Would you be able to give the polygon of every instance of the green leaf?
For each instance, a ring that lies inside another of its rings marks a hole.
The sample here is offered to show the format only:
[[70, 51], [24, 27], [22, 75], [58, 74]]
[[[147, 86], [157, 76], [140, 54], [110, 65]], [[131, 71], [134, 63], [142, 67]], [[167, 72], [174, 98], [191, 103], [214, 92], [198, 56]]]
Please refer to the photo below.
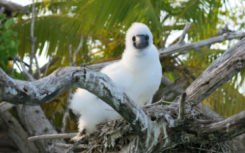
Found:
[[11, 57], [15, 56], [17, 49], [17, 47], [15, 41], [11, 40], [9, 49], [9, 53]]
[[12, 35], [12, 30], [7, 30], [3, 33], [2, 34], [2, 38], [5, 39], [10, 39]]
[[9, 19], [4, 23], [4, 27], [7, 29], [11, 26], [15, 24], [14, 20], [15, 19], [11, 18]]
[[0, 46], [0, 59], [4, 56], [6, 55], [6, 48], [4, 46]]
[[4, 13], [0, 15], [0, 20], [4, 20], [6, 17], [6, 15]]

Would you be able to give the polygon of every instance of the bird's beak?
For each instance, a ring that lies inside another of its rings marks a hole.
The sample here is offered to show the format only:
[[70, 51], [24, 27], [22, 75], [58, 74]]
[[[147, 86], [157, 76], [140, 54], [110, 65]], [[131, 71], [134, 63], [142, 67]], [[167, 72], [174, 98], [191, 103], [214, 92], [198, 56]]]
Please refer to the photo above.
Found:
[[146, 39], [145, 35], [136, 35], [135, 37], [135, 41], [133, 43], [134, 47], [138, 49], [142, 49], [146, 48], [149, 44], [149, 40], [146, 40]]

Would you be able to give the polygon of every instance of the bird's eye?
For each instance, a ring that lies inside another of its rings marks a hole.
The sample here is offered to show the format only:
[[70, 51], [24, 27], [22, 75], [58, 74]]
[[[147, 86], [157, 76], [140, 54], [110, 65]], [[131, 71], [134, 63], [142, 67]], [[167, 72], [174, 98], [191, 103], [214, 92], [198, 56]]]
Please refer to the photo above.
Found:
[[136, 40], [135, 36], [133, 36], [132, 39], [134, 42]]
[[149, 36], [147, 34], [145, 37], [146, 40], [149, 40]]

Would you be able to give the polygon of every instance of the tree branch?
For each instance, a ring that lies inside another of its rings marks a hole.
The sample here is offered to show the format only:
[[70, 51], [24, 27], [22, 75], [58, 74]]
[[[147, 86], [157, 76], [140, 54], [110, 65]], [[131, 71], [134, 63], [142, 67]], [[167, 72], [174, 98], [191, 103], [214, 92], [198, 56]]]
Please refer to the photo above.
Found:
[[144, 132], [141, 131], [146, 128], [150, 122], [145, 114], [138, 105], [135, 104], [126, 94], [122, 89], [120, 89], [113, 83], [109, 77], [104, 74], [96, 72], [93, 72], [85, 68], [77, 67], [67, 67], [57, 70], [47, 77], [32, 82], [16, 80], [13, 79], [8, 76], [0, 69], [0, 100], [5, 100], [11, 103], [18, 104], [36, 105], [40, 105], [48, 102], [63, 92], [70, 88], [77, 87], [83, 88], [98, 96], [101, 99], [106, 102], [111, 106], [131, 124], [133, 128], [141, 137], [145, 137]]
[[[57, 143], [56, 143], [55, 145], [61, 148], [69, 148], [73, 145], [71, 144]], [[86, 149], [90, 147], [91, 147], [91, 145], [87, 145], [81, 144], [75, 147], [81, 149]]]
[[225, 83], [226, 82], [243, 69], [245, 68], [245, 39], [242, 39], [241, 41], [228, 50], [219, 58], [215, 61], [197, 78], [186, 90], [187, 96], [186, 101], [190, 102], [192, 105], [196, 105], [203, 100], [219, 87]]
[[29, 12], [27, 8], [27, 7], [22, 6], [16, 3], [4, 0], [1, 0], [0, 3], [1, 7], [2, 6], [7, 10], [12, 11], [16, 11], [21, 12], [27, 14], [29, 14]]
[[36, 78], [40, 79], [41, 77], [41, 73], [39, 65], [38, 60], [35, 54], [34, 56], [36, 64], [37, 71], [38, 77]]
[[73, 58], [72, 65], [70, 66], [75, 66], [76, 56], [76, 55], [81, 48], [82, 48], [84, 38], [83, 40], [83, 36], [82, 36], [78, 47], [77, 48], [74, 52], [73, 54]]
[[[245, 32], [233, 32], [235, 33], [224, 34], [221, 36], [219, 36], [211, 38], [196, 42], [192, 43], [182, 44], [178, 44], [178, 43], [167, 48], [163, 48], [158, 50], [160, 54], [160, 58], [168, 56], [174, 53], [181, 52], [188, 50], [199, 48], [210, 44], [219, 43], [223, 41], [228, 40], [240, 38], [245, 37]], [[112, 63], [117, 62], [119, 61], [118, 60], [107, 62], [106, 62], [90, 65], [86, 67], [94, 71], [99, 71], [104, 67]], [[187, 26], [186, 30], [183, 31], [186, 31], [188, 28], [188, 26]], [[183, 34], [186, 32], [181, 33]]]
[[7, 110], [13, 107], [14, 105], [10, 103], [6, 102], [2, 102], [1, 104], [0, 102], [0, 113], [2, 113]]
[[30, 61], [30, 66], [29, 71], [31, 75], [32, 73], [32, 65], [33, 61], [35, 54], [34, 56], [35, 50], [35, 46], [36, 38], [34, 36], [34, 31], [35, 15], [35, 0], [32, 0], [32, 14], [31, 29], [31, 33], [30, 31], [31, 39], [30, 37], [31, 46]]
[[[195, 120], [185, 120], [184, 126], [178, 127], [173, 130], [179, 131], [175, 133], [181, 137], [183, 137], [184, 135], [188, 135], [188, 141], [191, 142], [206, 144], [206, 143], [217, 142], [228, 140], [233, 138], [241, 134], [245, 133], [245, 121], [244, 123], [245, 117], [245, 111], [243, 111], [235, 115], [220, 121], [215, 121], [199, 120], [193, 121]], [[175, 141], [179, 141], [181, 140], [177, 140]]]
[[182, 44], [182, 43], [184, 40], [185, 36], [187, 33], [191, 25], [191, 23], [187, 22], [181, 35], [178, 42], [176, 43], [178, 44]]
[[45, 140], [56, 139], [57, 139], [72, 138], [78, 134], [76, 133], [65, 133], [61, 134], [49, 134], [37, 136], [33, 136], [28, 138], [29, 141]]
[[27, 141], [28, 135], [16, 119], [7, 111], [3, 113], [2, 112], [1, 116], [4, 122], [8, 127], [8, 134], [12, 139], [18, 147], [19, 148], [21, 152], [26, 153], [31, 153], [38, 152], [38, 150], [34, 143], [33, 142], [29, 142]]
[[215, 37], [200, 41], [194, 43], [190, 43], [181, 45], [182, 44], [176, 44], [171, 46], [167, 48], [165, 48], [159, 49], [160, 57], [165, 57], [170, 55], [174, 53], [180, 52], [193, 49], [202, 47], [208, 45], [221, 42], [227, 40], [235, 39], [237, 38], [241, 38], [245, 36], [245, 32], [234, 32], [236, 33], [223, 34], [225, 35]]

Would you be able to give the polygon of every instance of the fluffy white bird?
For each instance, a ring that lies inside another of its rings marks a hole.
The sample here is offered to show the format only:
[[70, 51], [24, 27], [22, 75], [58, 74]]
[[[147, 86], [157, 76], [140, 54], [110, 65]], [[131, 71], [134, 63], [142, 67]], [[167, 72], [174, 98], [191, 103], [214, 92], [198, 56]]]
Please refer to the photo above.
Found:
[[[126, 47], [120, 61], [109, 65], [102, 69], [101, 72], [107, 75], [121, 88], [126, 92], [128, 96], [134, 100], [139, 106], [144, 106], [147, 102], [149, 105], [152, 101], [153, 94], [158, 90], [160, 84], [162, 73], [158, 50], [156, 48], [153, 44], [153, 37], [149, 29], [145, 24], [139, 23], [133, 23], [131, 27], [128, 30], [126, 36]], [[86, 128], [86, 133], [90, 133], [96, 130], [96, 125], [102, 122], [110, 120], [115, 119], [120, 116], [116, 111], [104, 102], [94, 95], [87, 91], [83, 89], [78, 89], [74, 95], [70, 106], [72, 110], [80, 115], [79, 122], [79, 132]]]

